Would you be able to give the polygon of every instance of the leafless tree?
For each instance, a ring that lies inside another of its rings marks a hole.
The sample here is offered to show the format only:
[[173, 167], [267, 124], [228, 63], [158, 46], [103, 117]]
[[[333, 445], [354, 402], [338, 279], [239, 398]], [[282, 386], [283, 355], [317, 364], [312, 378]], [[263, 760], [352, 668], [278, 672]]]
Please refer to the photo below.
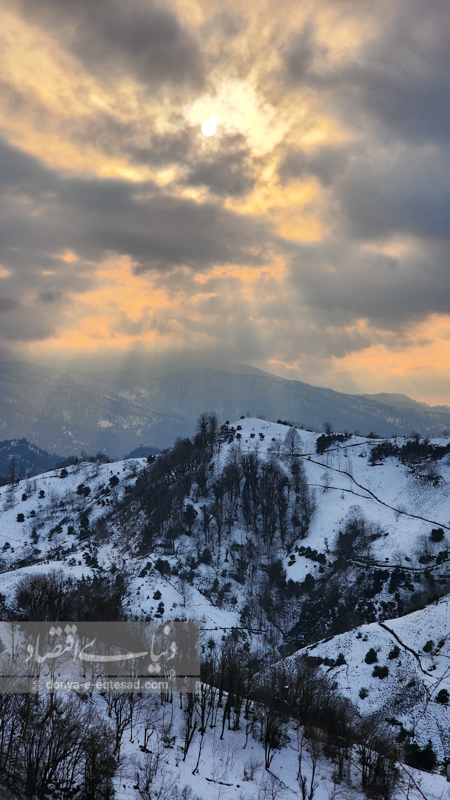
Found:
[[254, 781], [255, 777], [257, 773], [263, 765], [263, 763], [253, 756], [244, 763], [243, 781]]
[[[320, 751], [319, 740], [315, 737], [310, 738], [307, 743], [303, 731], [298, 729], [297, 733], [298, 751], [298, 769], [297, 778], [301, 792], [302, 800], [313, 800], [317, 788], [319, 784], [316, 781], [316, 774]], [[310, 770], [310, 776], [309, 781], [303, 770], [303, 763], [305, 752], [307, 752]]]
[[324, 471], [320, 477], [320, 480], [322, 481], [323, 489], [323, 493], [327, 492], [331, 483], [331, 479], [330, 474], [328, 471]]
[[182, 749], [183, 755], [183, 761], [185, 761], [191, 744], [196, 730], [198, 726], [198, 721], [196, 718], [194, 698], [194, 694], [190, 692], [187, 692], [184, 707], [184, 722], [182, 731], [183, 741]]
[[302, 451], [300, 435], [295, 428], [289, 428], [286, 434], [282, 447], [282, 453], [291, 463], [299, 457]]
[[[258, 791], [258, 800], [284, 800], [288, 795], [287, 794], [286, 788], [280, 780], [274, 775], [270, 773], [263, 776], [263, 778]], [[291, 796], [290, 792], [289, 796]]]

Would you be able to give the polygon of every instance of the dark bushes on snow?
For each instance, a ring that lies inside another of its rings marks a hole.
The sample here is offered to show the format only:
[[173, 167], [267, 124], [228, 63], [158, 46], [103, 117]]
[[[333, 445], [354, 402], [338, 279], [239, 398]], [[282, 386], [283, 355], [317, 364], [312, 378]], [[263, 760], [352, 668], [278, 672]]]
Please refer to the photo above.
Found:
[[376, 662], [378, 657], [376, 652], [374, 648], [370, 648], [368, 652], [366, 654], [365, 659], [364, 659], [367, 664], [372, 664]]

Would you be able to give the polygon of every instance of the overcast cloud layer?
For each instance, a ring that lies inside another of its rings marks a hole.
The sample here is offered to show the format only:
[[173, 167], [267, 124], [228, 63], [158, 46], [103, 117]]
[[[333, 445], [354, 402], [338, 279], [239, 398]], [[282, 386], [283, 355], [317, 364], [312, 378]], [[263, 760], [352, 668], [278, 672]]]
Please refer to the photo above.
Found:
[[[242, 361], [285, 376], [349, 391], [402, 391], [424, 401], [449, 403], [450, 309], [450, 19], [447, 2], [410, 0], [290, 2], [222, 5], [210, 0], [163, 2], [104, 0], [6, 0], [0, 21], [0, 356], [58, 363], [121, 357], [130, 350], [167, 363]], [[204, 138], [199, 127], [213, 113], [217, 118], [217, 135]]]

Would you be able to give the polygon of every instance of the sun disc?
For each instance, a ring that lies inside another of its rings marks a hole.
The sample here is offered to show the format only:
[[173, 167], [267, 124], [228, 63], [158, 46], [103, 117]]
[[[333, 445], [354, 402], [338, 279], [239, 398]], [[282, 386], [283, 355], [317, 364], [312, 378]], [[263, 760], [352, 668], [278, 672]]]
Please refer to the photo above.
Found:
[[216, 123], [216, 119], [215, 115], [211, 115], [209, 120], [204, 121], [201, 126], [202, 133], [206, 136], [211, 136], [215, 134], [217, 128]]

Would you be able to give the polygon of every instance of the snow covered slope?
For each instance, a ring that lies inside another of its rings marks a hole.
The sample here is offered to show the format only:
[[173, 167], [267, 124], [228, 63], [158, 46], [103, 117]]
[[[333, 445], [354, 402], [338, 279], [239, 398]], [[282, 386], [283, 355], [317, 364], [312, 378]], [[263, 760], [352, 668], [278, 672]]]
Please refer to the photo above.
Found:
[[[142, 457], [107, 464], [89, 463], [58, 469], [0, 490], [0, 592], [4, 609], [21, 611], [14, 592], [25, 576], [57, 569], [75, 578], [124, 574], [128, 586], [123, 609], [130, 618], [197, 619], [202, 623], [204, 648], [220, 647], [223, 637], [231, 634], [249, 652], [259, 653], [262, 667], [298, 650], [330, 678], [364, 715], [388, 719], [393, 736], [424, 749], [429, 739], [441, 765], [450, 758], [448, 690], [450, 695], [450, 624], [448, 614], [450, 543], [450, 469], [447, 438], [417, 445], [416, 457], [400, 457], [405, 440], [396, 441], [397, 455], [374, 459], [370, 454], [383, 442], [355, 436], [323, 437], [316, 433], [261, 419], [241, 418], [216, 430], [214, 442], [178, 442], [170, 453], [162, 453], [150, 464]], [[218, 755], [226, 745], [212, 731], [203, 745], [202, 765], [194, 781], [192, 775], [200, 740], [197, 732], [186, 761], [166, 747], [167, 771], [176, 770], [201, 798], [269, 798], [271, 790], [243, 780], [245, 754], [239, 730], [226, 735], [237, 755]], [[291, 744], [275, 754], [271, 770], [286, 785], [276, 784], [279, 798], [298, 790], [294, 729], [290, 730]], [[407, 767], [428, 799], [450, 796], [444, 779], [435, 774], [427, 777]], [[320, 783], [314, 798], [341, 797], [325, 760], [319, 766]], [[124, 797], [133, 798], [133, 779], [123, 769]], [[210, 765], [227, 759], [227, 770], [222, 773]], [[417, 789], [410, 789], [411, 800], [421, 796]], [[260, 760], [260, 743], [251, 742]], [[261, 769], [258, 784], [270, 774]], [[129, 752], [138, 756], [137, 739]]]

